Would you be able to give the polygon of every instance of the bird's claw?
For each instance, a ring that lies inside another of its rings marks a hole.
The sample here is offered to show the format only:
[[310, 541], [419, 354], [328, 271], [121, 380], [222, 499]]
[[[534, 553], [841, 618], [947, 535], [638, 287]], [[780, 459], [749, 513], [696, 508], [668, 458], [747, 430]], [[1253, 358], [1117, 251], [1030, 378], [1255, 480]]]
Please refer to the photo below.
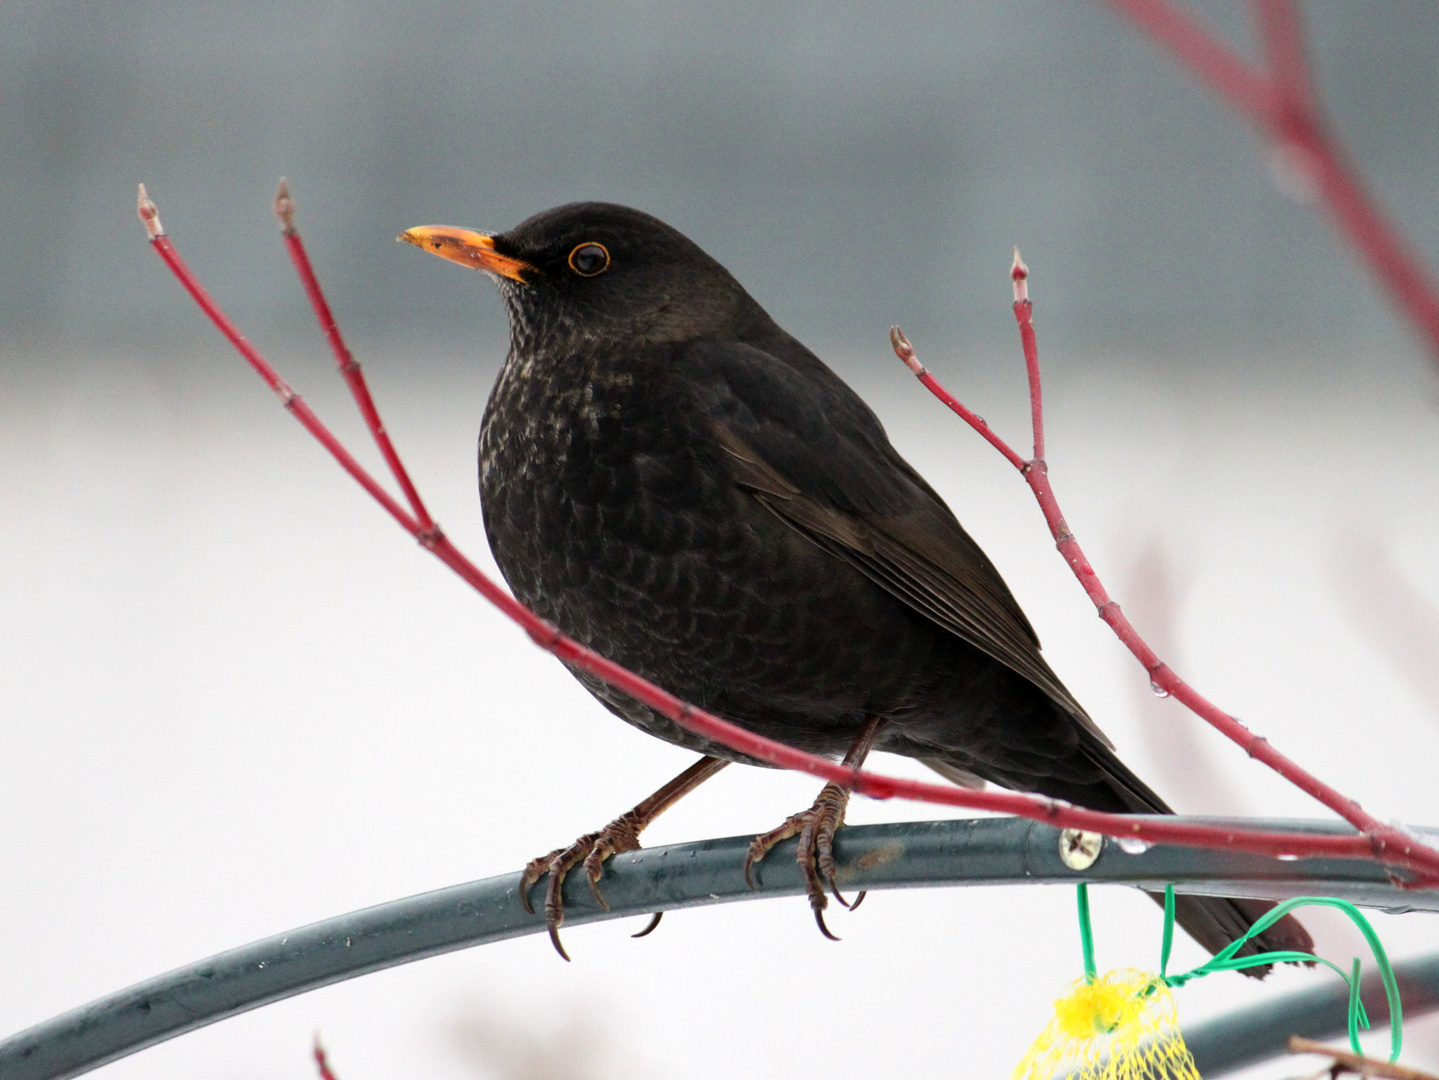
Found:
[[529, 895], [533, 887], [570, 849], [566, 848], [559, 848], [546, 855], [532, 860], [526, 865], [518, 890], [519, 901], [527, 913], [534, 914], [535, 910]]
[[776, 844], [795, 835], [799, 837], [796, 859], [806, 884], [806, 892], [818, 926], [824, 936], [835, 941], [841, 940], [829, 931], [824, 921], [823, 912], [827, 908], [826, 885], [840, 905], [853, 910], [864, 896], [861, 892], [852, 903], [844, 899], [836, 883], [837, 868], [833, 850], [835, 834], [843, 822], [850, 792], [836, 784], [827, 784], [811, 808], [787, 818], [779, 827], [756, 837], [751, 843], [744, 864], [745, 879], [751, 889], [757, 888], [753, 869]]
[[[604, 862], [613, 855], [639, 849], [639, 826], [632, 813], [626, 813], [598, 832], [584, 835], [568, 847], [558, 849], [531, 861], [524, 870], [519, 887], [519, 900], [528, 913], [535, 913], [529, 894], [534, 885], [545, 875], [549, 875], [545, 896], [544, 913], [550, 939], [559, 955], [566, 960], [570, 959], [561, 942], [558, 931], [564, 920], [563, 884], [568, 873], [577, 865], [582, 865], [592, 894], [599, 905], [608, 911], [608, 905], [599, 888]], [[655, 928], [653, 924], [638, 936], [642, 936]]]

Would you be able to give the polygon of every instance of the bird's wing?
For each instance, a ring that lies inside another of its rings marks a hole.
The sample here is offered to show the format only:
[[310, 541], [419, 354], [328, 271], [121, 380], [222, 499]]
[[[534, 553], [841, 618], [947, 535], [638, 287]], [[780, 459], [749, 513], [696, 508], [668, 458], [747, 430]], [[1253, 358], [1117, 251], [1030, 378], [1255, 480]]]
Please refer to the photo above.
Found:
[[857, 569], [918, 612], [1029, 680], [1107, 745], [1112, 746], [1042, 658], [1037, 637], [997, 570], [936, 494], [894, 450], [877, 418], [849, 387], [827, 370], [799, 369], [759, 349], [736, 342], [703, 342], [692, 345], [684, 359], [700, 408], [714, 428], [733, 479], [785, 523]]

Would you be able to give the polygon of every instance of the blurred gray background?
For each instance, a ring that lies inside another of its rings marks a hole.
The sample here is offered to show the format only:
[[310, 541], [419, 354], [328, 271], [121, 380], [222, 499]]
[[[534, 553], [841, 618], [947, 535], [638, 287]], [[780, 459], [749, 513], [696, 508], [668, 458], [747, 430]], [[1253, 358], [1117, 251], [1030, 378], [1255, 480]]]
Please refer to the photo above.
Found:
[[[506, 872], [613, 817], [683, 768], [691, 757], [614, 721], [545, 656], [437, 566], [341, 475], [219, 340], [143, 242], [134, 185], [145, 180], [179, 249], [240, 324], [366, 461], [375, 462], [288, 266], [268, 208], [278, 176], [290, 177], [312, 257], [399, 444], [445, 530], [488, 566], [474, 483], [474, 435], [506, 341], [502, 308], [484, 279], [393, 242], [403, 228], [432, 222], [498, 230], [566, 199], [617, 199], [667, 218], [725, 263], [776, 318], [850, 378], [997, 563], [1044, 639], [1048, 659], [1140, 773], [1184, 811], [1320, 817], [1318, 808], [1149, 689], [1057, 558], [1027, 490], [1004, 462], [927, 397], [887, 350], [887, 327], [902, 323], [932, 369], [1018, 445], [1028, 416], [1006, 272], [1016, 242], [1031, 266], [1050, 417], [1050, 467], [1069, 521], [1125, 610], [1191, 681], [1381, 817], [1439, 825], [1431, 763], [1439, 757], [1439, 376], [1324, 219], [1280, 190], [1263, 143], [1097, 0], [872, 4], [119, 3], [7, 3], [0, 35], [0, 946], [0, 1032], [6, 1033], [158, 972], [288, 927], [452, 882]], [[1014, 888], [877, 894], [823, 942], [800, 899], [675, 913], [645, 942], [627, 924], [573, 930], [567, 966], [537, 937], [438, 958], [264, 1008], [105, 1068], [109, 1079], [308, 1078], [311, 1033], [322, 1030], [341, 1080], [1008, 1074], [1080, 966], [1070, 891]], [[1439, 3], [1304, 3], [1322, 95], [1334, 126], [1380, 202], [1431, 266], [1439, 261]], [[736, 768], [681, 803], [646, 835], [653, 844], [764, 831], [814, 798], [807, 778]], [[1155, 966], [1160, 914], [1142, 895], [1096, 890], [1100, 966]], [[1216, 975], [1178, 995], [1186, 1021], [1316, 983], [1324, 973], [1281, 971], [1267, 985]], [[1393, 956], [1439, 949], [1429, 917], [1375, 916]], [[1252, 55], [1247, 5], [1216, 1], [1189, 8]], [[1344, 924], [1308, 916], [1323, 953], [1343, 964], [1363, 946]], [[858, 800], [853, 822], [935, 817], [937, 808]], [[1411, 1024], [1406, 1061], [1439, 1065], [1439, 1028]], [[1270, 1079], [1303, 1071], [1283, 1061], [1251, 1074]], [[882, 756], [878, 768], [919, 776], [913, 764]]]
[[[292, 177], [308, 238], [352, 333], [396, 338], [473, 331], [464, 280], [436, 275], [390, 243], [402, 228], [435, 221], [497, 230], [556, 203], [590, 197], [634, 204], [674, 223], [729, 265], [784, 325], [816, 345], [867, 342], [894, 320], [930, 341], [1008, 332], [993, 302], [995, 275], [1018, 242], [1045, 281], [1046, 317], [1068, 339], [1091, 346], [1289, 335], [1308, 341], [1369, 339], [1394, 332], [1365, 278], [1304, 209], [1275, 193], [1256, 138], [1099, 2], [791, 3], [175, 3], [132, 0], [108, 4], [10, 2], [0, 43], [0, 243], [0, 311], [8, 340], [72, 336], [95, 342], [188, 340], [199, 320], [176, 312], [157, 265], [137, 265], [131, 189], [144, 179], [208, 284], [253, 332], [298, 326], [303, 316], [270, 234], [267, 204], [279, 174]], [[1438, 253], [1439, 6], [1425, 0], [1362, 5], [1333, 0], [1305, 4], [1322, 91], [1334, 123], [1379, 196], [1422, 252]], [[1246, 5], [1213, 1], [1192, 7], [1251, 53]]]

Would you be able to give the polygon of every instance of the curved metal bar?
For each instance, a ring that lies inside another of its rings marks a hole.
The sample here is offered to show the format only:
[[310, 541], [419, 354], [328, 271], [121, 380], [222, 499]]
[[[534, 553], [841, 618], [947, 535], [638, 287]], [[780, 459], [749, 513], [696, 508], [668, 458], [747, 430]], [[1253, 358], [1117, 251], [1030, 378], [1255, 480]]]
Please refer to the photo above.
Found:
[[[1286, 1054], [1288, 1037], [1296, 1035], [1318, 1040], [1344, 1035], [1348, 1028], [1348, 987], [1336, 980], [1319, 987], [1211, 1020], [1185, 1031], [1184, 1036], [1202, 1077], [1217, 1077]], [[1406, 1020], [1439, 1010], [1439, 952], [1421, 958], [1393, 964]], [[1388, 1000], [1377, 972], [1372, 972], [1361, 981], [1361, 996], [1373, 1028], [1383, 1027], [1389, 1020]]]
[[[125, 989], [19, 1033], [0, 1044], [0, 1075], [7, 1080], [61, 1080], [223, 1018], [325, 985], [432, 955], [544, 930], [543, 917], [525, 913], [516, 896], [519, 874], [507, 874], [367, 908], [234, 949]], [[1107, 839], [1093, 865], [1079, 873], [1061, 861], [1059, 830], [1023, 819], [993, 818], [847, 827], [837, 838], [838, 882], [846, 890], [982, 884], [1109, 882], [1159, 889], [1171, 881], [1183, 892], [1278, 898], [1317, 892], [1388, 910], [1439, 910], [1439, 890], [1401, 891], [1389, 882], [1381, 865], [1359, 860], [1307, 859], [1284, 862], [1246, 853], [1163, 846], [1132, 853]], [[579, 873], [565, 883], [566, 926], [680, 908], [804, 892], [790, 840], [761, 865], [758, 891], [747, 888], [741, 867], [751, 837], [734, 837], [639, 851], [616, 857], [607, 866], [603, 887], [610, 909], [599, 908]], [[1236, 829], [1277, 827], [1316, 832], [1347, 832], [1342, 823], [1233, 821]]]

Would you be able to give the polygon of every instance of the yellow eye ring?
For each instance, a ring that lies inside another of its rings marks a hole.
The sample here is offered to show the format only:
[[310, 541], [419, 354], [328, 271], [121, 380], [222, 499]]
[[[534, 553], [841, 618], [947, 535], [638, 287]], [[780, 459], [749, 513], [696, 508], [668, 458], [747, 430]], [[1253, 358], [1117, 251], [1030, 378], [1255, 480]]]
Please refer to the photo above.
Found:
[[577, 245], [570, 253], [568, 259], [569, 266], [577, 274], [584, 277], [596, 276], [608, 268], [610, 261], [609, 253], [603, 245], [591, 241]]

